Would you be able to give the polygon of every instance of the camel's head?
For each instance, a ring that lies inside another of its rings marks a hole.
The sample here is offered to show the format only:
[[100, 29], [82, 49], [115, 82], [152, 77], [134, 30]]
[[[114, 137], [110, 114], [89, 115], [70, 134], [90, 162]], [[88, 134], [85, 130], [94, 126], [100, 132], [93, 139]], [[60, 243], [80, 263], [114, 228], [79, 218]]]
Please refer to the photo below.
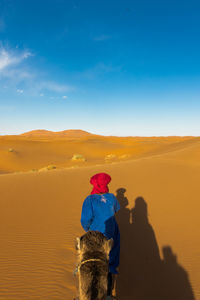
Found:
[[83, 257], [85, 253], [94, 252], [92, 253], [98, 252], [102, 252], [100, 253], [105, 254], [107, 259], [108, 259], [110, 251], [113, 245], [113, 239], [109, 239], [109, 241], [101, 232], [95, 231], [89, 231], [81, 237], [76, 238], [76, 248], [81, 258], [82, 257]]

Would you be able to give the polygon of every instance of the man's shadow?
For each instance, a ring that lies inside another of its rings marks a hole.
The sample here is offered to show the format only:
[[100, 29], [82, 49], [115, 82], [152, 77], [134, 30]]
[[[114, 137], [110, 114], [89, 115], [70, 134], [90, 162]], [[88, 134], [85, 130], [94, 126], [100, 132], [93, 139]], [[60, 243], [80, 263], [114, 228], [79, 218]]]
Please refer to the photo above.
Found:
[[143, 197], [137, 197], [135, 201], [135, 206], [131, 209], [128, 208], [128, 198], [125, 196], [126, 188], [119, 188], [116, 195], [121, 207], [116, 217], [119, 226], [121, 238], [120, 263], [119, 272], [116, 285], [116, 295], [118, 300], [195, 300], [194, 295], [189, 281], [187, 272], [178, 264], [176, 259], [170, 246], [163, 248], [163, 261], [160, 257], [159, 249], [154, 231], [148, 220], [148, 213], [147, 204]]

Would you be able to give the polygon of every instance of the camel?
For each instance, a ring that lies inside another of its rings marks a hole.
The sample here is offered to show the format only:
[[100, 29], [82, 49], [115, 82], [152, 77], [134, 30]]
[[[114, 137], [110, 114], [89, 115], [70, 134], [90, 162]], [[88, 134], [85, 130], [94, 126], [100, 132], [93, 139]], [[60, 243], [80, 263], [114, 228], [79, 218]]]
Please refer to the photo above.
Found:
[[76, 238], [76, 247], [78, 254], [78, 261], [77, 270], [79, 278], [79, 300], [106, 300], [107, 298], [108, 281], [109, 263], [109, 253], [112, 247], [113, 243], [112, 239], [108, 240], [101, 232], [95, 231], [89, 231], [80, 238]]

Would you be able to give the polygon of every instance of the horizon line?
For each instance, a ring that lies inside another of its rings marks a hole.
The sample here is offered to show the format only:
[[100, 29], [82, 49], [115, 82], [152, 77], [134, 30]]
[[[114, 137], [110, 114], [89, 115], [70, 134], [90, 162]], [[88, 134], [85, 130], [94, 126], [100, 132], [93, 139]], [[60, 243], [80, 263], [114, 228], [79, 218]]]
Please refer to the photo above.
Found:
[[154, 137], [200, 137], [200, 135], [179, 135], [175, 134], [165, 135], [112, 135], [114, 134], [107, 135], [100, 133], [95, 133], [82, 129], [78, 128], [80, 129], [67, 129], [56, 131], [45, 129], [34, 129], [19, 133], [3, 134], [0, 133], [0, 137], [7, 136], [19, 136], [21, 135], [30, 133], [36, 131], [45, 131], [51, 133], [60, 133], [66, 131], [81, 131], [85, 133], [87, 133], [91, 135], [95, 135], [109, 137], [128, 137], [126, 138], [132, 137], [136, 138], [141, 137], [147, 138]]

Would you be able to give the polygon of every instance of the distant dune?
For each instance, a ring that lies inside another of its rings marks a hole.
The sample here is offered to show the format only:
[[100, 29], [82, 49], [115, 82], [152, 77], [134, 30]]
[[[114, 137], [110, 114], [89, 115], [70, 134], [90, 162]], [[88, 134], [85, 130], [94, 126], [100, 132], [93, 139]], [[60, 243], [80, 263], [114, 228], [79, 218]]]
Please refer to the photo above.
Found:
[[121, 234], [121, 260], [116, 289], [117, 300], [200, 300], [200, 238], [200, 200], [199, 180], [200, 176], [200, 137], [105, 137], [74, 130], [62, 133], [53, 133], [39, 130], [17, 136], [0, 136], [0, 222], [1, 233], [0, 244], [0, 299], [16, 300], [27, 299], [49, 299], [56, 300], [73, 299], [77, 293], [77, 282], [73, 275], [76, 262], [74, 243], [75, 237], [84, 234], [79, 221], [83, 199], [91, 192], [90, 177], [97, 172], [108, 172], [112, 178], [110, 189], [118, 198], [121, 208], [117, 216]]
[[81, 130], [67, 130], [56, 132], [51, 131], [47, 130], [31, 130], [33, 131], [26, 132], [22, 134], [21, 135], [21, 136], [32, 137], [50, 137], [54, 136], [59, 137], [66, 137], [64, 136], [71, 137], [78, 137], [78, 138], [86, 136], [92, 135], [91, 133]]

